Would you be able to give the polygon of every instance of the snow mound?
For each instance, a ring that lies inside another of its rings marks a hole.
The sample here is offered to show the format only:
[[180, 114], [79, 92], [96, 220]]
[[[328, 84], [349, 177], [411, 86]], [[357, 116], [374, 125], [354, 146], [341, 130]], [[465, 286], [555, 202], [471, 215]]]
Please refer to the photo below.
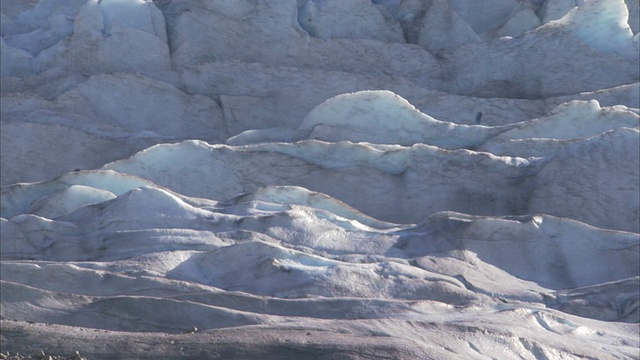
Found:
[[[143, 254], [149, 251], [161, 251], [195, 249], [210, 249], [227, 244], [252, 233], [266, 241], [314, 249], [338, 254], [383, 251], [393, 245], [393, 237], [384, 235], [403, 227], [371, 218], [326, 195], [311, 192], [301, 188], [267, 188], [223, 202], [187, 197], [153, 186], [137, 187], [114, 198], [112, 193], [85, 186], [73, 185], [51, 195], [43, 191], [42, 198], [34, 200], [32, 208], [3, 222], [3, 236], [16, 238], [2, 244], [5, 256], [67, 259], [113, 259]], [[40, 204], [50, 205], [54, 200], [74, 205], [65, 209], [55, 208], [58, 216], [52, 220], [34, 212], [33, 208]], [[111, 194], [107, 199], [98, 203], [92, 198], [82, 203], [88, 196], [95, 194]], [[379, 234], [373, 243], [369, 241], [369, 233]], [[34, 230], [40, 227], [43, 231]]]
[[228, 139], [227, 144], [237, 146], [273, 142], [294, 142], [309, 139], [315, 139], [334, 142], [341, 141], [366, 142], [378, 144], [395, 144], [410, 146], [419, 143], [437, 146], [444, 149], [474, 148], [500, 155], [527, 157], [552, 155], [559, 150], [558, 146], [550, 142], [588, 138], [612, 130], [624, 127], [637, 128], [640, 124], [638, 113], [631, 109], [623, 106], [601, 107], [597, 100], [584, 101], [576, 100], [563, 103], [542, 117], [503, 126], [485, 126], [463, 125], [437, 120], [419, 111], [403, 98], [389, 91], [364, 91], [355, 93], [339, 95], [326, 101], [315, 108], [308, 114], [299, 129], [275, 128], [260, 130], [248, 130]]
[[[70, 212], [81, 206], [86, 205], [90, 198], [109, 197], [108, 193], [120, 195], [132, 189], [142, 186], [154, 185], [150, 181], [126, 174], [118, 173], [114, 171], [107, 170], [105, 171], [81, 171], [68, 173], [51, 181], [29, 184], [16, 184], [11, 186], [3, 187], [1, 193], [1, 217], [10, 218], [17, 215], [29, 212], [29, 208], [34, 204], [36, 210], [39, 203], [47, 203], [46, 197], [52, 196], [55, 202], [59, 201], [64, 196], [65, 207], [56, 209], [56, 213], [66, 209]], [[73, 186], [80, 186], [76, 190], [66, 191]], [[61, 191], [63, 195], [54, 195]]]
[[109, 200], [117, 197], [112, 192], [81, 185], [72, 185], [67, 188], [44, 197], [34, 202], [28, 212], [33, 214], [52, 219], [69, 213], [79, 208], [84, 206]]
[[422, 113], [404, 99], [389, 91], [364, 91], [356, 93], [340, 95], [326, 101], [312, 110], [305, 118], [299, 129], [310, 131], [309, 138], [327, 141], [342, 141], [367, 142], [383, 144], [396, 144], [408, 146], [418, 143], [423, 143], [449, 149], [474, 147], [508, 129], [508, 127], [493, 127], [457, 125], [453, 123], [440, 121]]
[[[312, 211], [299, 211], [300, 205], [283, 208], [244, 206], [255, 202], [231, 201], [237, 205], [184, 197], [158, 188], [140, 187], [98, 204], [85, 206], [68, 215], [52, 220], [32, 215], [20, 215], [2, 223], [4, 257], [16, 259], [1, 264], [9, 274], [6, 281], [69, 294], [71, 301], [85, 301], [73, 294], [101, 296], [109, 303], [111, 296], [123, 293], [121, 301], [137, 308], [137, 297], [152, 297], [162, 305], [164, 300], [154, 297], [179, 296], [196, 303], [208, 304], [205, 298], [187, 296], [194, 293], [240, 292], [257, 296], [303, 299], [316, 298], [374, 298], [392, 300], [429, 300], [458, 305], [485, 301], [496, 296], [504, 302], [525, 301], [559, 307], [565, 297], [551, 291], [590, 286], [637, 277], [639, 244], [636, 234], [598, 229], [582, 223], [544, 215], [495, 218], [453, 213], [440, 213], [413, 227], [392, 229], [352, 228], [345, 232], [338, 226], [330, 227]], [[601, 308], [603, 299], [612, 299], [615, 293], [603, 293], [580, 303], [586, 308]], [[5, 312], [13, 316], [28, 316], [26, 307], [10, 305]], [[616, 318], [606, 315], [608, 320], [623, 320], [633, 313], [633, 306], [621, 300], [626, 309]], [[258, 311], [256, 306], [239, 304], [230, 307], [239, 311]], [[304, 188], [286, 195], [303, 199]], [[335, 207], [336, 201], [324, 198], [320, 205]], [[212, 305], [227, 303], [222, 294]], [[11, 236], [11, 225], [23, 238]], [[45, 308], [56, 308], [56, 302], [40, 305]], [[277, 191], [275, 198], [283, 199], [282, 188]], [[64, 281], [49, 281], [58, 276], [67, 277]], [[35, 258], [48, 259], [40, 262], [26, 261]], [[63, 260], [71, 261], [70, 265], [56, 264]], [[206, 321], [202, 328], [216, 327]], [[300, 303], [300, 310], [312, 305]], [[81, 325], [68, 318], [66, 323]], [[597, 265], [587, 260], [598, 258]], [[101, 328], [112, 328], [109, 322]], [[156, 328], [146, 323], [145, 329]]]
[[[208, 253], [196, 254], [168, 274], [170, 278], [182, 279], [210, 285], [230, 291], [241, 291], [261, 295], [292, 298], [309, 297], [348, 297], [445, 300], [451, 302], [467, 301], [474, 298], [457, 279], [434, 274], [400, 263], [352, 264], [329, 260], [259, 242], [248, 242], [223, 248]], [[412, 288], [411, 293], [404, 290], [405, 286]]]
[[383, 222], [368, 216], [325, 194], [310, 191], [302, 187], [292, 186], [268, 186], [257, 190], [249, 194], [243, 195], [236, 198], [236, 202], [262, 201], [284, 205], [288, 204], [292, 204], [310, 207], [328, 212], [343, 218], [354, 220], [366, 226], [378, 229], [393, 228], [399, 225]]

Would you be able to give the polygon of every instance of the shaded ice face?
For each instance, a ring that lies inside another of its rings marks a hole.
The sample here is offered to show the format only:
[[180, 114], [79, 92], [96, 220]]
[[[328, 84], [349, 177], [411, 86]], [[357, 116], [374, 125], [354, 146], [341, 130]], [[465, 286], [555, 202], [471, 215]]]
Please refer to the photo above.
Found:
[[150, 7], [154, 5], [141, 0], [99, 0], [99, 4], [103, 12], [104, 20], [104, 26], [103, 33], [110, 34], [114, 28], [123, 28], [139, 30], [154, 34], [154, 31], [150, 11]]
[[632, 56], [634, 53], [633, 38], [633, 33], [627, 22], [629, 15], [628, 9], [624, 0], [593, 0], [585, 2], [574, 8], [563, 17], [549, 24], [556, 26], [563, 26], [575, 35], [581, 41], [598, 50], [605, 52], [616, 52], [626, 56]]

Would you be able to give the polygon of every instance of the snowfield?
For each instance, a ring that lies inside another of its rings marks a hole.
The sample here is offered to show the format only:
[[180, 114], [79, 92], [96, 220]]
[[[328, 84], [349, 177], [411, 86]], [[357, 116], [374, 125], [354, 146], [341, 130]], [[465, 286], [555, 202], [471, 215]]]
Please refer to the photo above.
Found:
[[640, 359], [640, 80], [638, 0], [506, 0], [483, 2], [468, 0], [37, 0], [9, 0], [1, 2], [1, 50], [0, 341], [3, 353], [67, 355], [77, 351], [88, 359], [611, 359]]

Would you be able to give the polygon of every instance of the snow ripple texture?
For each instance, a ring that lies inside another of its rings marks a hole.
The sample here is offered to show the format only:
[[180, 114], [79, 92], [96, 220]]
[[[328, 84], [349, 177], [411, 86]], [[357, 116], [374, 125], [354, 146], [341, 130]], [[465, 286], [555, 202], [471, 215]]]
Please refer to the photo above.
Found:
[[1, 2], [1, 94], [0, 341], [3, 351], [56, 354], [79, 352], [88, 358], [295, 359], [638, 359], [640, 312], [640, 88], [638, 0], [503, 0], [499, 1], [329, 0], [10, 0]]

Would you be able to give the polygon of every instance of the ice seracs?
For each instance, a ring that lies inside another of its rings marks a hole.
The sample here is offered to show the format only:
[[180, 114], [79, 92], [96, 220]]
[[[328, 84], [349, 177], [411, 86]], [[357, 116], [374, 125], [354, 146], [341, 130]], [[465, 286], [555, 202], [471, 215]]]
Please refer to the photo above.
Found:
[[428, 2], [410, 1], [404, 1], [399, 2], [395, 15], [399, 22], [403, 28], [404, 36], [407, 42], [421, 45], [431, 52], [435, 53], [444, 48], [459, 46], [466, 43], [477, 42], [481, 41], [479, 37], [464, 20], [462, 20], [452, 8], [448, 1], [440, 0]]
[[568, 13], [559, 19], [550, 22], [546, 27], [559, 27], [571, 32], [576, 37], [590, 46], [601, 51], [608, 52], [615, 52], [633, 59], [638, 59], [637, 50], [632, 43], [632, 39], [634, 35], [628, 23], [629, 15], [629, 11], [624, 0], [586, 0], [579, 6], [573, 7]]
[[[390, 19], [386, 19], [373, 2], [366, 0], [333, 0], [317, 1], [310, 0], [299, 2], [297, 14], [299, 26], [312, 36], [323, 39], [342, 38], [358, 39], [359, 38], [379, 40], [389, 42], [400, 42], [404, 41], [402, 30], [398, 23]], [[344, 14], [354, 14], [346, 16]]]

